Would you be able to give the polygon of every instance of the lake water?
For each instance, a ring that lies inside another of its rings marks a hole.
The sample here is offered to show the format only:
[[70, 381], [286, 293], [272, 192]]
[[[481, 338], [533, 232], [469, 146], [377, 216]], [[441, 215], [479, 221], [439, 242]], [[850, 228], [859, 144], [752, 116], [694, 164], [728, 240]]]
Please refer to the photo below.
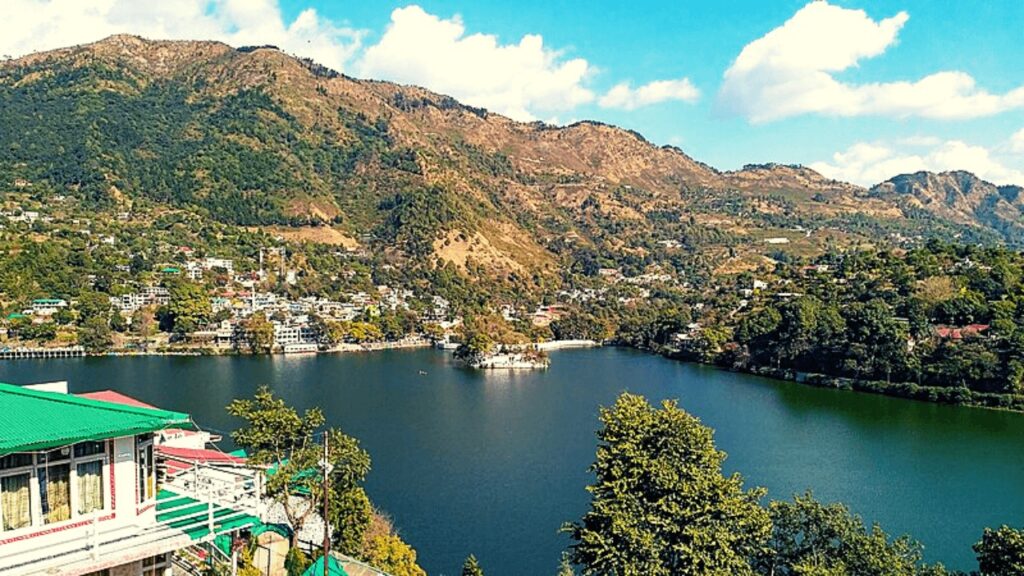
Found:
[[359, 438], [374, 460], [367, 488], [375, 503], [390, 514], [430, 575], [457, 574], [464, 556], [474, 552], [489, 576], [554, 575], [566, 538], [558, 532], [561, 523], [581, 517], [588, 504], [586, 468], [594, 458], [598, 406], [611, 404], [623, 389], [643, 394], [653, 401], [671, 397], [716, 430], [717, 446], [729, 453], [726, 468], [744, 474], [747, 484], [767, 486], [771, 498], [781, 499], [811, 488], [822, 501], [838, 500], [891, 533], [908, 532], [925, 544], [927, 558], [960, 569], [975, 568], [971, 547], [986, 526], [1024, 523], [1024, 415], [935, 405], [857, 393], [826, 390], [716, 370], [622, 349], [555, 351], [548, 371], [478, 373], [454, 367], [448, 352], [425, 350], [294, 357], [154, 357], [8, 361], [0, 363], [0, 381], [16, 383], [68, 379], [72, 392], [111, 388], [164, 408], [189, 412], [205, 428], [227, 432], [237, 424], [222, 408], [233, 398], [251, 395], [258, 385], [267, 384], [296, 407], [321, 406], [330, 423]]

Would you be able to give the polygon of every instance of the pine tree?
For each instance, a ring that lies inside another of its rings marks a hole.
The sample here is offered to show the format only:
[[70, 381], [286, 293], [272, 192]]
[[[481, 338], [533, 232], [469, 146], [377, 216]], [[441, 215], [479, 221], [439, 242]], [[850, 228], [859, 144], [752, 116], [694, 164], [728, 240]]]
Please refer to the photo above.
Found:
[[711, 430], [668, 400], [657, 410], [640, 396], [623, 393], [612, 408], [601, 409], [602, 430], [598, 432], [599, 444], [595, 463], [591, 467], [597, 482], [587, 489], [592, 494], [591, 508], [580, 522], [565, 526], [573, 541], [570, 560], [582, 567], [583, 575], [656, 576], [752, 575], [749, 561], [771, 534], [768, 513], [757, 503], [764, 493], [761, 489], [745, 491], [740, 476], [723, 477], [720, 467], [726, 455], [715, 447]]

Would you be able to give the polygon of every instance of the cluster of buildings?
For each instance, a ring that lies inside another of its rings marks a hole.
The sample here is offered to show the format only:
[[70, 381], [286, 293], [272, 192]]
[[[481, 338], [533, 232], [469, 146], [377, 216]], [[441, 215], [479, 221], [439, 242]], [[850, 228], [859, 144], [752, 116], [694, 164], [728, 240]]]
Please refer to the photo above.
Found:
[[[241, 550], [255, 543], [251, 568], [266, 576], [288, 573], [284, 565], [293, 527], [280, 519], [279, 504], [265, 491], [266, 479], [274, 468], [250, 464], [244, 451], [225, 453], [215, 446], [219, 438], [199, 429], [188, 414], [161, 409], [109, 390], [70, 395], [65, 381], [23, 386], [0, 384], [0, 409], [6, 416], [0, 420], [0, 573], [11, 576], [199, 576], [211, 573], [235, 573], [241, 566]], [[330, 574], [360, 573], [370, 576], [386, 576], [378, 570], [332, 552]], [[302, 543], [305, 535], [305, 526], [296, 534]]]

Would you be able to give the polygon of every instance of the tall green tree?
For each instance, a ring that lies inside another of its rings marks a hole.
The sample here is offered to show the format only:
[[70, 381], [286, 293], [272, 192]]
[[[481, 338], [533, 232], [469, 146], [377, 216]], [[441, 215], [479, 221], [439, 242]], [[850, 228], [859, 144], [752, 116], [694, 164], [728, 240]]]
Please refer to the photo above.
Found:
[[749, 560], [762, 549], [771, 532], [768, 514], [757, 502], [764, 494], [763, 489], [745, 490], [740, 475], [724, 476], [720, 468], [726, 456], [714, 446], [712, 431], [671, 401], [665, 401], [659, 409], [651, 406], [642, 396], [623, 393], [612, 408], [602, 408], [596, 460], [590, 468], [597, 480], [589, 488], [592, 505], [581, 521], [564, 527], [571, 537], [571, 560], [582, 567], [584, 575], [652, 576], [743, 575], [753, 574]]
[[183, 334], [197, 330], [210, 321], [213, 314], [209, 295], [202, 286], [189, 282], [175, 282], [169, 287], [170, 301], [166, 310], [171, 319], [174, 333]]
[[[244, 421], [244, 425], [231, 433], [235, 444], [246, 450], [252, 464], [272, 466], [273, 473], [268, 475], [266, 492], [282, 509], [292, 531], [292, 547], [297, 545], [297, 536], [302, 527], [321, 510], [325, 494], [330, 496], [329, 514], [334, 520], [345, 519], [344, 523], [335, 522], [334, 541], [345, 545], [345, 551], [352, 553], [353, 542], [361, 542], [363, 533], [369, 522], [368, 503], [362, 484], [371, 467], [369, 454], [359, 446], [358, 441], [337, 429], [328, 429], [322, 433], [329, 435], [327, 462], [330, 466], [328, 493], [323, 490], [321, 463], [324, 457], [322, 445], [314, 439], [314, 431], [325, 423], [324, 416], [318, 408], [306, 410], [302, 415], [272, 394], [268, 387], [260, 387], [252, 399], [235, 399], [227, 407], [228, 413]], [[366, 513], [366, 517], [359, 517], [360, 510]]]

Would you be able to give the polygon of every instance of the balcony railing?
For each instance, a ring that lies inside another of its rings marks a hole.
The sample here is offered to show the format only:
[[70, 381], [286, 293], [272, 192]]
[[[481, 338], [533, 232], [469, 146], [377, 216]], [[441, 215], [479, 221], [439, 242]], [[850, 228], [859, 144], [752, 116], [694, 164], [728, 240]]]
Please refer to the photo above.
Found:
[[[25, 542], [0, 549], [0, 573], [13, 576], [42, 574], [53, 575], [89, 572], [215, 540], [219, 536], [256, 525], [260, 520], [261, 508], [262, 474], [249, 468], [214, 465], [163, 457], [157, 464], [163, 472], [154, 510], [129, 519], [118, 516], [112, 520], [100, 520], [110, 515], [110, 510], [99, 511], [81, 519], [87, 524], [62, 531], [58, 539], [53, 535], [39, 538], [40, 543], [34, 546]], [[174, 460], [174, 466], [167, 466], [167, 460]], [[177, 470], [174, 474], [166, 473], [170, 469]]]

